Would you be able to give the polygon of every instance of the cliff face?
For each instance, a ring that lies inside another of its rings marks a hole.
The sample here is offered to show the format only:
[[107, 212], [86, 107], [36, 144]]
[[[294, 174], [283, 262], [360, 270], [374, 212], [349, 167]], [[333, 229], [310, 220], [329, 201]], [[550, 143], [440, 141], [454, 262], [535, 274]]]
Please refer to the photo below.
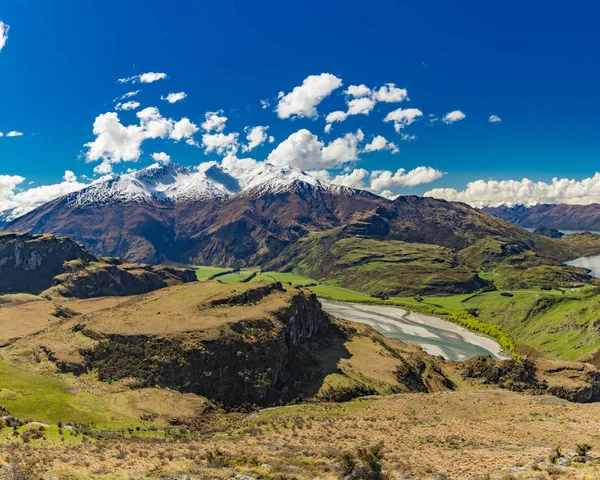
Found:
[[304, 387], [317, 376], [316, 360], [305, 346], [319, 334], [332, 333], [333, 328], [327, 316], [321, 309], [316, 297], [299, 292], [292, 299], [289, 305], [275, 313], [272, 318], [242, 320], [222, 326], [211, 338], [200, 340], [199, 335], [191, 333], [159, 338], [148, 335], [123, 335], [117, 334], [99, 335], [91, 330], [82, 330], [83, 334], [99, 340], [96, 347], [83, 352], [85, 370], [96, 369], [101, 380], [110, 381], [132, 376], [145, 386], [158, 385], [201, 395], [228, 406], [249, 404], [264, 405], [293, 399], [302, 393]]
[[13, 293], [23, 293], [57, 295], [80, 298], [119, 295], [128, 295], [145, 293], [177, 283], [195, 281], [195, 275], [192, 270], [169, 267], [155, 267], [138, 264], [128, 264], [118, 259], [100, 259], [91, 254], [82, 246], [66, 237], [58, 237], [51, 235], [38, 235], [23, 233], [0, 233], [0, 294]]
[[80, 260], [83, 266], [97, 259], [79, 245], [67, 238], [48, 235], [37, 235], [17, 233], [0, 233], [0, 293], [39, 293], [51, 286], [55, 276], [63, 272], [65, 262]]

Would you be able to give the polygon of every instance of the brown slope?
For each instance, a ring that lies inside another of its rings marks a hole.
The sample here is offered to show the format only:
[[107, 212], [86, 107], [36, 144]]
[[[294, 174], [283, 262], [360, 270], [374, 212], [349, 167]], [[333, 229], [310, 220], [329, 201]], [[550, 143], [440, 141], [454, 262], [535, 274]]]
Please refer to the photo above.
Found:
[[291, 185], [289, 191], [261, 194], [250, 192], [234, 196], [224, 201], [217, 200], [202, 202], [185, 203], [173, 206], [156, 203], [140, 204], [118, 204], [89, 207], [71, 207], [65, 198], [53, 201], [18, 219], [5, 228], [9, 231], [45, 232], [69, 236], [99, 255], [121, 256], [131, 261], [154, 263], [172, 262], [235, 266], [256, 265], [276, 256], [287, 245], [311, 231], [319, 231], [344, 224], [358, 212], [369, 211], [389, 201], [368, 193], [344, 190], [327, 191], [299, 183]]
[[553, 205], [539, 205], [528, 208], [521, 205], [510, 207], [505, 206], [484, 208], [483, 211], [495, 216], [527, 228], [536, 228], [541, 227], [550, 228], [582, 230], [600, 230], [600, 204], [580, 205], [557, 204]]

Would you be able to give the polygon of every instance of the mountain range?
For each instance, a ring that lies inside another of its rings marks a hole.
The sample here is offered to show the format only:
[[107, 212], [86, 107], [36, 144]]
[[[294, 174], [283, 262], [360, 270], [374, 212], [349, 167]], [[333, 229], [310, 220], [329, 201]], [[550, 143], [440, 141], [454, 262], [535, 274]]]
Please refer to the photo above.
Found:
[[551, 228], [573, 230], [589, 230], [596, 231], [600, 230], [600, 204], [579, 205], [563, 204], [542, 204], [529, 207], [523, 205], [490, 207], [483, 208], [482, 210], [487, 213], [525, 228]]
[[313, 230], [323, 230], [344, 224], [358, 211], [373, 209], [390, 201], [367, 192], [326, 183], [299, 169], [277, 166], [262, 162], [248, 168], [226, 168], [213, 164], [197, 171], [175, 164], [157, 165], [97, 182], [82, 190], [51, 201], [8, 224], [4, 230], [68, 235], [100, 255], [125, 257], [130, 260], [153, 263], [174, 262], [240, 266], [259, 263], [272, 257], [289, 243]]

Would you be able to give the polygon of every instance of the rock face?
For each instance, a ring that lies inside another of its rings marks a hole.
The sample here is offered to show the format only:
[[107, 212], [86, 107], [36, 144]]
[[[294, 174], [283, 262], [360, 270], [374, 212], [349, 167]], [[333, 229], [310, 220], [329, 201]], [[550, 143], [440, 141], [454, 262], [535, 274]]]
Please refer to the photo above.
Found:
[[179, 335], [170, 338], [141, 335], [126, 336], [109, 334], [103, 337], [96, 348], [83, 352], [86, 369], [96, 369], [101, 380], [111, 381], [127, 377], [135, 377], [145, 386], [158, 385], [198, 394], [227, 406], [245, 405], [264, 405], [292, 399], [300, 394], [304, 385], [311, 379], [311, 364], [314, 360], [306, 349], [306, 344], [317, 335], [331, 333], [332, 326], [314, 295], [297, 293], [287, 307], [277, 312], [273, 319], [243, 320], [223, 326], [216, 340], [195, 343], [192, 335]]
[[600, 401], [600, 370], [590, 364], [579, 362], [564, 361], [539, 358], [533, 361], [512, 359], [504, 361], [496, 361], [488, 357], [476, 357], [460, 364], [460, 369], [465, 379], [475, 379], [486, 384], [491, 384], [514, 391], [527, 391], [536, 394], [549, 394], [572, 402], [585, 403]]
[[62, 273], [66, 262], [77, 260], [86, 263], [98, 260], [78, 244], [67, 238], [61, 238], [50, 235], [36, 235], [17, 233], [0, 233], [0, 293], [39, 293], [51, 286], [55, 276]]
[[558, 239], [563, 238], [564, 234], [558, 230], [553, 228], [537, 228], [533, 233], [551, 238]]
[[146, 265], [128, 264], [121, 260], [97, 258], [80, 245], [65, 237], [58, 237], [51, 235], [37, 235], [22, 233], [0, 233], [0, 294], [12, 293], [55, 294], [68, 297], [85, 298], [115, 295], [128, 295], [148, 292], [177, 283], [195, 281], [195, 275], [192, 270], [169, 267], [154, 267]]

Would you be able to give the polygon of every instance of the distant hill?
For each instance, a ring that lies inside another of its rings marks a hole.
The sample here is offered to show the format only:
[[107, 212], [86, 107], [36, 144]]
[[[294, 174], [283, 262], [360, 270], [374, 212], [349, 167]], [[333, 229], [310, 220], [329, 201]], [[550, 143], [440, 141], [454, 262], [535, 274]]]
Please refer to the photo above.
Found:
[[97, 258], [80, 245], [68, 238], [51, 235], [41, 235], [9, 233], [0, 233], [0, 294], [17, 293], [43, 294], [48, 297], [56, 295], [68, 297], [87, 298], [103, 296], [139, 294], [149, 292], [166, 286], [195, 280], [195, 273], [191, 270], [168, 267], [153, 267], [148, 265], [130, 264], [120, 259], [110, 258]]
[[494, 207], [488, 207], [481, 209], [485, 212], [507, 221], [526, 228], [547, 228], [581, 230], [600, 230], [600, 204], [581, 205], [559, 204], [546, 204], [530, 207], [526, 207], [522, 205], [518, 205], [511, 207], [506, 206]]

